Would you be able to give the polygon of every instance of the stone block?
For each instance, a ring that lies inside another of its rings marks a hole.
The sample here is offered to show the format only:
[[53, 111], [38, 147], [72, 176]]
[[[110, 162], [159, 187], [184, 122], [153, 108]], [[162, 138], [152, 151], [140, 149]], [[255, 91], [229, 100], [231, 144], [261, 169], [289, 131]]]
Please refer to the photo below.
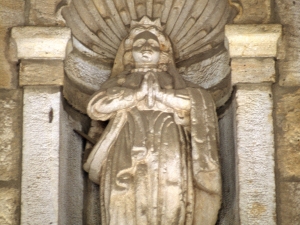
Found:
[[61, 0], [49, 0], [45, 1], [37, 0], [29, 0], [28, 4], [30, 4], [29, 15], [28, 21], [30, 25], [51, 25], [55, 26], [59, 25], [62, 26], [66, 23], [65, 22], [61, 15], [60, 11], [58, 10], [62, 5]]
[[280, 182], [279, 191], [279, 204], [278, 208], [279, 213], [278, 218], [279, 224], [286, 225], [284, 224], [294, 225], [299, 224], [300, 220], [300, 182]]
[[300, 107], [300, 89], [288, 93], [284, 93], [280, 95], [276, 103], [276, 122], [277, 130], [276, 140], [277, 148], [277, 157], [279, 173], [282, 179], [300, 179], [300, 154], [299, 150], [300, 146]]
[[64, 59], [66, 54], [66, 47], [71, 35], [70, 29], [65, 27], [40, 27], [28, 26], [26, 27], [14, 27], [12, 30], [12, 37], [16, 41], [17, 47], [17, 55], [19, 59]]
[[23, 109], [23, 139], [22, 162], [22, 171], [21, 202], [22, 206], [21, 211], [21, 224], [58, 224], [59, 206], [59, 160], [60, 138], [61, 135], [60, 130], [61, 108], [62, 110], [60, 87], [52, 87], [46, 86], [42, 87], [24, 86]]
[[283, 30], [282, 51], [285, 52], [285, 56], [281, 58], [278, 62], [279, 76], [279, 84], [283, 86], [300, 86], [300, 24], [300, 18], [299, 1], [279, 0], [275, 0], [278, 22], [283, 25]]
[[239, 0], [241, 11], [239, 15], [234, 19], [234, 22], [238, 24], [252, 24], [263, 23], [267, 23], [270, 21], [271, 13], [271, 0], [259, 0], [261, 1], [253, 0]]
[[225, 44], [228, 49], [231, 58], [238, 57], [276, 57], [277, 53], [277, 44], [278, 40], [281, 35], [281, 25], [277, 24], [267, 24], [261, 25], [226, 25], [225, 30], [225, 34], [226, 38], [225, 40]]
[[19, 89], [15, 90], [0, 90], [0, 119], [1, 123], [0, 130], [0, 181], [18, 180], [20, 175], [21, 143], [21, 135], [22, 113], [22, 91]]
[[18, 26], [23, 25], [25, 21], [24, 10], [25, 1], [21, 0], [13, 0], [15, 1], [7, 0], [1, 0], [0, 3], [0, 88], [4, 88], [9, 89], [17, 86], [17, 70], [15, 65], [8, 56], [9, 54], [9, 41], [8, 43], [10, 29], [14, 26]]
[[63, 61], [59, 60], [22, 60], [20, 65], [19, 84], [20, 86], [37, 85], [63, 85], [64, 75], [64, 66]]
[[257, 83], [270, 82], [274, 83], [275, 81], [275, 62], [273, 58], [233, 58], [231, 62], [231, 74], [232, 84], [234, 85], [238, 83]]
[[275, 192], [274, 151], [273, 118], [272, 120], [273, 105], [271, 85], [254, 85], [238, 84], [235, 99], [236, 110], [235, 115], [236, 126], [235, 130], [236, 136], [236, 150], [237, 172], [239, 208], [240, 218], [240, 224], [251, 225], [261, 224], [276, 225], [276, 207]]
[[0, 224], [3, 225], [15, 225], [19, 224], [19, 217], [17, 213], [16, 214], [18, 207], [19, 209], [19, 192], [17, 189], [9, 188], [0, 188]]

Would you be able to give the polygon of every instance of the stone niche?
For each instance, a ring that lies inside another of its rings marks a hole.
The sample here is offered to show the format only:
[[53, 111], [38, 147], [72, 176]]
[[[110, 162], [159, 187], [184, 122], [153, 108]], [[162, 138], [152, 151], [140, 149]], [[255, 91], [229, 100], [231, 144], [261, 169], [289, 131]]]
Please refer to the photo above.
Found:
[[[112, 71], [113, 63], [121, 59], [115, 58], [122, 40], [127, 36], [131, 21], [139, 21], [144, 15], [154, 19], [159, 18], [165, 29], [165, 33], [170, 37], [175, 53], [175, 63], [181, 76], [186, 80], [207, 89], [212, 95], [218, 108], [223, 106], [231, 96], [232, 89], [229, 62], [230, 58], [227, 50], [224, 45], [224, 30], [226, 24], [232, 23], [237, 11], [238, 4], [230, 3], [226, 0], [198, 1], [170, 1], [155, 2], [150, 1], [138, 2], [133, 1], [123, 2], [119, 1], [114, 3], [105, 1], [77, 0], [62, 8], [62, 15], [72, 32], [72, 39], [73, 49], [67, 56], [65, 60], [65, 74], [63, 95], [74, 108], [85, 114], [88, 101], [91, 95], [95, 93], [108, 78], [111, 74], [115, 75], [118, 71]], [[235, 168], [234, 164], [235, 158], [233, 137], [232, 110], [230, 106], [220, 117], [221, 158], [223, 182], [223, 207], [220, 212], [218, 224], [238, 224], [238, 214], [235, 183]], [[86, 180], [85, 193], [85, 207], [84, 216], [86, 224], [98, 224], [94, 221], [99, 221], [99, 191], [98, 187]], [[97, 139], [100, 134], [91, 132], [92, 138]], [[91, 126], [99, 130], [99, 123], [95, 123]]]
[[[4, 124], [0, 130], [0, 155], [0, 224], [100, 224], [99, 187], [90, 182], [81, 167], [88, 150], [86, 141], [76, 134], [73, 128], [87, 133], [90, 126], [100, 131], [91, 138], [97, 139], [106, 123], [92, 123], [85, 114], [88, 99], [113, 72], [112, 68], [120, 43], [127, 34], [131, 20], [138, 20], [146, 15], [153, 19], [160, 18], [175, 48], [175, 62], [179, 72], [185, 80], [195, 83], [210, 91], [218, 107], [220, 138], [220, 155], [223, 183], [223, 200], [217, 224], [227, 225], [250, 224], [297, 224], [299, 220], [299, 152], [299, 133], [297, 128], [299, 95], [299, 37], [299, 5], [297, 1], [280, 0], [272, 1], [268, 0], [256, 1], [252, 0], [134, 1], [53, 0], [47, 1], [2, 1], [0, 5], [0, 17], [4, 19], [0, 26], [0, 67], [0, 120]], [[283, 24], [283, 35], [281, 39], [281, 27], [274, 23]], [[8, 45], [9, 36], [13, 37]]]

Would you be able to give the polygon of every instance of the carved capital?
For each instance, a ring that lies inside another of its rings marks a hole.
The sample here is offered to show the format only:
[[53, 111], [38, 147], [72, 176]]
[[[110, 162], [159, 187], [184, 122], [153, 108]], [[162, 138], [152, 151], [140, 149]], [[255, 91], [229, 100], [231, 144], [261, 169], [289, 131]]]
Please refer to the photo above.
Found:
[[61, 27], [33, 27], [30, 26], [26, 27], [14, 27], [12, 30], [12, 38], [15, 40], [17, 48], [17, 58], [21, 59], [19, 75], [19, 86], [34, 85], [63, 85], [64, 76], [63, 61], [65, 59], [67, 46], [71, 36], [71, 32], [69, 28]]
[[67, 44], [71, 36], [71, 32], [69, 28], [63, 27], [36, 27], [29, 26], [25, 27], [14, 27], [12, 30], [12, 38], [16, 41], [17, 47], [17, 57], [20, 59], [59, 59], [63, 60], [66, 55], [66, 50]]
[[251, 57], [277, 57], [277, 47], [278, 41], [281, 36], [282, 32], [282, 26], [278, 24], [273, 24], [253, 25], [247, 24], [249, 25], [225, 25], [225, 44], [228, 49], [231, 58], [235, 58], [242, 57], [240, 58]]

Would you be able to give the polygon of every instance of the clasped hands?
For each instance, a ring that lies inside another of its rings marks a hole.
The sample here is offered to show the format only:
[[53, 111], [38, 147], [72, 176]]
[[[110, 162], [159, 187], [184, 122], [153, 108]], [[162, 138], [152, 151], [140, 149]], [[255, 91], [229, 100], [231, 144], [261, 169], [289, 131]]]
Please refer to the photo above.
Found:
[[154, 106], [156, 100], [160, 100], [161, 101], [164, 94], [163, 90], [161, 90], [157, 77], [153, 72], [150, 72], [146, 73], [140, 87], [137, 92], [136, 95], [138, 100], [141, 100], [147, 97], [146, 100], [148, 107], [151, 108]]

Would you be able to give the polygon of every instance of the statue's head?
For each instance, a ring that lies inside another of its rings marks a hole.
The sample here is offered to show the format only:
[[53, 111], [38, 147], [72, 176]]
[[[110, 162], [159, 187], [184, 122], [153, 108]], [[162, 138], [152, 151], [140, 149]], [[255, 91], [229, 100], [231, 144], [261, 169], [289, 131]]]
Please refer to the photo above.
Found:
[[167, 36], [163, 33], [161, 25], [159, 20], [151, 21], [148, 17], [144, 17], [138, 22], [133, 21], [131, 24], [131, 29], [129, 35], [125, 40], [125, 52], [123, 60], [126, 69], [139, 68], [159, 68], [165, 71], [167, 70], [168, 66], [173, 60], [173, 56], [172, 47], [170, 42]]

